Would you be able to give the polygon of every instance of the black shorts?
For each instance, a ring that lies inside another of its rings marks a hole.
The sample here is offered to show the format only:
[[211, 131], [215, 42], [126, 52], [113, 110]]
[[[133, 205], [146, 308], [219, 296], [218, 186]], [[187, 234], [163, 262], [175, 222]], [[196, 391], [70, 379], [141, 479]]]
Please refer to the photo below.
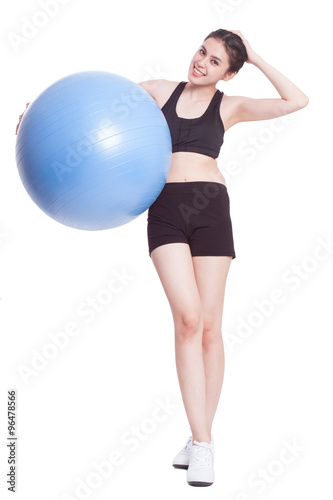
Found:
[[227, 188], [223, 183], [206, 181], [191, 181], [187, 182], [167, 182], [158, 197], [148, 209], [147, 226], [147, 231], [149, 251], [149, 257], [156, 247], [170, 243], [181, 242], [189, 244], [192, 256], [229, 256], [236, 257], [234, 246], [232, 224], [230, 216], [230, 202]]

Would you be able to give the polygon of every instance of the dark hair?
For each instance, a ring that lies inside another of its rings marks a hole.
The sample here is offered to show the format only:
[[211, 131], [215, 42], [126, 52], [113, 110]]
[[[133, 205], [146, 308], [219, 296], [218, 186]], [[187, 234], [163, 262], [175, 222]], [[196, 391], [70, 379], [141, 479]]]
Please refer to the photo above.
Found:
[[238, 72], [242, 67], [244, 63], [248, 58], [246, 48], [240, 36], [230, 31], [222, 29], [217, 29], [219, 30], [212, 31], [204, 40], [211, 38], [221, 41], [224, 45], [228, 55], [230, 64], [228, 70], [230, 72]]

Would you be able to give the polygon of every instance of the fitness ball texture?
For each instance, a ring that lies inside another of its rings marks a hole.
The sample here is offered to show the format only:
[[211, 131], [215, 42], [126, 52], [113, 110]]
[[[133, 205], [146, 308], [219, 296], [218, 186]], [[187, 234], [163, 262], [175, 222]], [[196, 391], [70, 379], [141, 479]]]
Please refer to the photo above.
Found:
[[171, 163], [172, 148], [170, 132], [164, 116], [154, 99], [142, 87], [126, 78], [112, 73], [101, 71], [87, 71], [70, 75], [57, 81], [40, 94], [30, 105], [24, 115], [19, 128], [16, 143], [16, 161], [20, 177], [27, 192], [40, 209], [53, 219], [70, 227], [86, 230], [103, 230], [126, 224], [148, 209], [162, 191], [167, 178]]

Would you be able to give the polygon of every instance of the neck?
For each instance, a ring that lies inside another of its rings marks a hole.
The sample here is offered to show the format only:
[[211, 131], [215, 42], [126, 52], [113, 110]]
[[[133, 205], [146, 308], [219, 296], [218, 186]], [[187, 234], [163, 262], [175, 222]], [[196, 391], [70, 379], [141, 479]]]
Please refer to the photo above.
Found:
[[217, 90], [214, 84], [200, 85], [195, 84], [190, 81], [188, 81], [184, 89], [188, 95], [190, 99], [197, 100], [207, 99], [211, 99], [213, 97]]

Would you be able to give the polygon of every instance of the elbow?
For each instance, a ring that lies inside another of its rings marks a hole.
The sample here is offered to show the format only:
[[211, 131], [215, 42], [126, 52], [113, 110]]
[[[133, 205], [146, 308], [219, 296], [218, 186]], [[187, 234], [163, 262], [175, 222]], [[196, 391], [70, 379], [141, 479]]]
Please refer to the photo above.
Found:
[[305, 95], [303, 95], [303, 96], [299, 98], [292, 101], [289, 101], [288, 109], [288, 113], [295, 112], [302, 109], [302, 108], [306, 107], [309, 102], [309, 98]]
[[303, 98], [299, 100], [297, 104], [298, 105], [298, 109], [301, 109], [307, 106], [309, 102], [309, 98], [305, 95], [302, 97]]
[[295, 112], [307, 106], [309, 102], [309, 98], [304, 94], [302, 92], [302, 96], [294, 97], [292, 100], [282, 99], [284, 102], [284, 106], [285, 112], [284, 114]]

